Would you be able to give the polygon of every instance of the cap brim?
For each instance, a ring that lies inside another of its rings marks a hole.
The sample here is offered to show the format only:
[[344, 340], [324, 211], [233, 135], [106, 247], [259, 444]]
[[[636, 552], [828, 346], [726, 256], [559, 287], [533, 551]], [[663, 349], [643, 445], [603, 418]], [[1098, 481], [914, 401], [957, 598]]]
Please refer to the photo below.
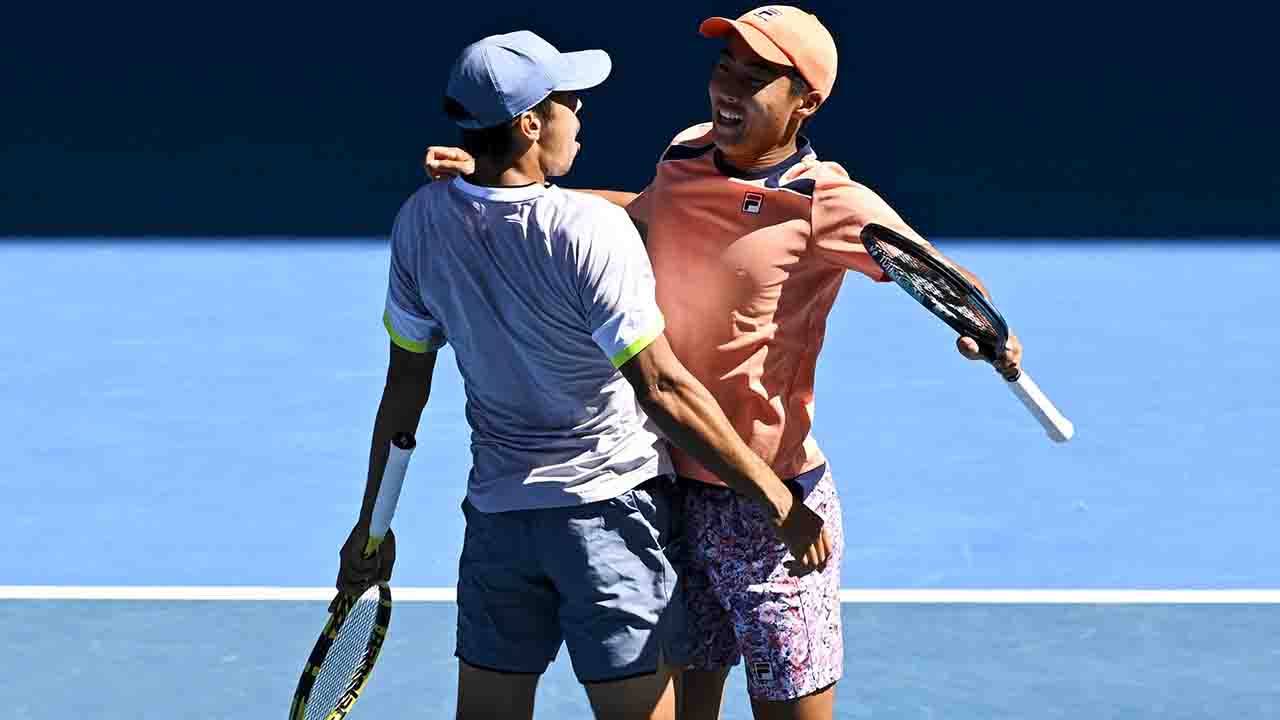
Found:
[[750, 25], [723, 17], [714, 17], [706, 20], [699, 26], [699, 31], [704, 37], [713, 38], [720, 38], [736, 32], [756, 53], [769, 62], [793, 68], [794, 63], [780, 48], [761, 31]]
[[574, 91], [588, 89], [599, 85], [605, 81], [611, 72], [612, 66], [610, 57], [604, 50], [586, 50], [560, 54], [562, 62], [556, 81], [554, 91]]

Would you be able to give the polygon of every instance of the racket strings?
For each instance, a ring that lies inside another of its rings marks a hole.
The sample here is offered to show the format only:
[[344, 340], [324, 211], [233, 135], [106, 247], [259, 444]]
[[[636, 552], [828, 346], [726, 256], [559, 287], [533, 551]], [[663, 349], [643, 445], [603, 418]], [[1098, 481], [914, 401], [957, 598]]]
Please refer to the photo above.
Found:
[[920, 300], [930, 306], [934, 311], [962, 318], [988, 337], [995, 337], [1000, 333], [986, 314], [973, 307], [966, 290], [958, 287], [948, 278], [934, 269], [918, 258], [890, 245], [879, 243], [885, 270], [892, 278]]
[[351, 608], [323, 662], [307, 703], [305, 720], [325, 720], [350, 688], [359, 668], [363, 665], [371, 636], [377, 623], [379, 596], [376, 586], [358, 599]]

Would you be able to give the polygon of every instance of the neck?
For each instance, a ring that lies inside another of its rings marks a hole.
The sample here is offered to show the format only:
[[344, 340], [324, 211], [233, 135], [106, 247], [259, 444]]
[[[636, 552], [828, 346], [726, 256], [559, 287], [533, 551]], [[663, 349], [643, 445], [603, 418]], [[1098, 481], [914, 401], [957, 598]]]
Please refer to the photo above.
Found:
[[721, 154], [727, 163], [738, 170], [749, 173], [767, 169], [777, 165], [796, 153], [798, 148], [797, 139], [797, 134], [792, 133], [785, 142], [762, 153], [746, 152], [735, 152], [730, 150], [720, 149]]
[[502, 160], [495, 160], [487, 158], [476, 158], [475, 172], [467, 177], [468, 181], [476, 185], [492, 187], [515, 187], [546, 183], [546, 176], [533, 153], [525, 152], [520, 155]]

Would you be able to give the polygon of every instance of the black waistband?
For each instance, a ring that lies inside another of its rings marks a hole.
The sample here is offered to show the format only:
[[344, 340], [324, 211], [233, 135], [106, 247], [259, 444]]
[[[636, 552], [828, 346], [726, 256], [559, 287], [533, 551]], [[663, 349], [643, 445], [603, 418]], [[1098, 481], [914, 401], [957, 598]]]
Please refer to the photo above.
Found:
[[[824, 463], [812, 469], [792, 478], [783, 480], [784, 484], [788, 486], [801, 500], [806, 499], [826, 473], [827, 465]], [[679, 479], [692, 486], [712, 491], [735, 492], [727, 487], [706, 483], [688, 478], [683, 477]]]
[[806, 499], [826, 473], [826, 462], [793, 478], [784, 481], [794, 492], [798, 491], [801, 499]]

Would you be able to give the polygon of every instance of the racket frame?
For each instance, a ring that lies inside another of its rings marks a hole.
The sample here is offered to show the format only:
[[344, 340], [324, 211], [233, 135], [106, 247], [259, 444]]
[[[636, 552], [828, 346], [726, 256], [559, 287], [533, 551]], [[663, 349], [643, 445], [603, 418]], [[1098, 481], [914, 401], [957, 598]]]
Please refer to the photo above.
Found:
[[[298, 683], [289, 713], [290, 720], [304, 720], [310, 696], [325, 660], [350, 612], [362, 595], [352, 595], [340, 593], [333, 600], [329, 619], [316, 642]], [[384, 643], [391, 619], [392, 599], [388, 583], [378, 583], [378, 605], [373, 626], [361, 660], [335, 708], [327, 715], [325, 720], [340, 720], [346, 717], [366, 685]]]
[[[979, 345], [980, 352], [989, 360], [994, 360], [998, 351], [1007, 342], [1009, 333], [1006, 321], [981, 291], [953, 267], [918, 242], [882, 225], [872, 223], [865, 226], [859, 237], [869, 254], [892, 280], [936, 316], [959, 334], [973, 338]], [[911, 284], [898, 280], [888, 269], [878, 244], [891, 245], [923, 263], [965, 292], [974, 307], [983, 314], [995, 330], [995, 336], [991, 337], [986, 330], [956, 314], [939, 311], [932, 300], [919, 295]]]
[[[1003, 317], [985, 295], [957, 270], [919, 242], [879, 224], [871, 223], [866, 225], [860, 234], [860, 238], [869, 255], [874, 259], [888, 277], [918, 302], [955, 331], [976, 341], [983, 356], [993, 362], [999, 350], [1003, 349], [1008, 339], [1008, 326]], [[984, 315], [995, 331], [994, 338], [984, 329], [954, 313], [939, 311], [934, 300], [920, 295], [910, 283], [895, 276], [888, 268], [889, 261], [884, 256], [879, 244], [890, 245], [909, 255], [966, 292], [971, 305]], [[1049, 437], [1056, 442], [1065, 442], [1074, 436], [1074, 426], [1053, 404], [1025, 371], [1019, 368], [1017, 375], [1005, 383], [1010, 390], [1036, 419]]]

